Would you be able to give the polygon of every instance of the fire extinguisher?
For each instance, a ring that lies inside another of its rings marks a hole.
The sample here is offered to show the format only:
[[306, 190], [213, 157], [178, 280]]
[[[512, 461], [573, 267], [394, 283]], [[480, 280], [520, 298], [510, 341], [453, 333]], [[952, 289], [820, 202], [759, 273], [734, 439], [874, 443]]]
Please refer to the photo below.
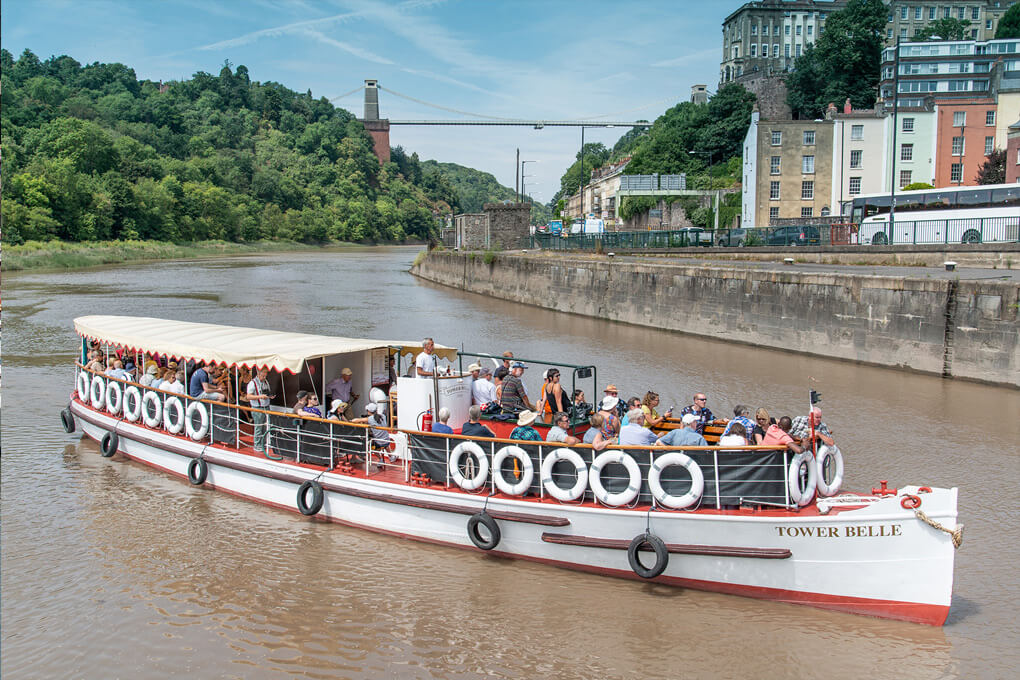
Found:
[[424, 412], [422, 419], [422, 426], [421, 430], [427, 432], [431, 432], [433, 419], [432, 412], [431, 408]]

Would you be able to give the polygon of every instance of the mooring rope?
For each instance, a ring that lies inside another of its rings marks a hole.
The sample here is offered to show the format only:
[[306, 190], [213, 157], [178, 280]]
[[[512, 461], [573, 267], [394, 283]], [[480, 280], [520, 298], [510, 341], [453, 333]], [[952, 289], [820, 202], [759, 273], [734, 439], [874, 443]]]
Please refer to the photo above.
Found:
[[938, 522], [933, 520], [926, 515], [923, 511], [916, 509], [915, 516], [920, 520], [933, 528], [950, 534], [955, 549], [961, 547], [964, 525], [960, 523], [955, 530], [950, 530]]

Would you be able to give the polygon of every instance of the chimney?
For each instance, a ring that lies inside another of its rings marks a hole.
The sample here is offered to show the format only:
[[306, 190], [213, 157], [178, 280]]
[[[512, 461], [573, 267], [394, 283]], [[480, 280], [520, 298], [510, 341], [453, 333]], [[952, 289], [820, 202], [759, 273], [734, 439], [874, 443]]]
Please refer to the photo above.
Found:
[[848, 114], [852, 113], [853, 109], [852, 105], [848, 97], [845, 101], [843, 108], [843, 113]]
[[827, 107], [825, 115], [825, 120], [832, 120], [837, 113], [837, 109], [834, 103], [830, 102]]

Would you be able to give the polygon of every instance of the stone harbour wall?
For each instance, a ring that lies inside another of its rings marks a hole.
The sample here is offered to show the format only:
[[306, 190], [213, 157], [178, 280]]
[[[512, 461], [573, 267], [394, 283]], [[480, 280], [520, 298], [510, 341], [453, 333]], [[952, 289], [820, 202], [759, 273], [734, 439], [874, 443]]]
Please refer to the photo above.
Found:
[[490, 263], [468, 254], [434, 251], [411, 270], [418, 277], [467, 291], [556, 310], [772, 348], [991, 383], [1020, 387], [1020, 326], [1018, 322], [1020, 283], [1004, 281], [974, 281], [759, 270], [676, 263], [635, 263], [559, 255], [550, 258], [541, 254], [500, 254]]

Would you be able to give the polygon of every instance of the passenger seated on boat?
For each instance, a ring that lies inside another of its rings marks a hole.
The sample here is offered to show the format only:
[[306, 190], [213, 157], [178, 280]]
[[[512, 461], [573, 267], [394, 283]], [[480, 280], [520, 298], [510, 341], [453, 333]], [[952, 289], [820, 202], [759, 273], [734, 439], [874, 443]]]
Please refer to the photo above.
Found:
[[145, 372], [138, 382], [143, 386], [150, 387], [152, 383], [157, 377], [159, 373], [159, 369], [155, 362], [149, 362], [146, 366]]
[[551, 415], [555, 413], [566, 412], [568, 406], [566, 396], [560, 383], [561, 374], [558, 368], [550, 368], [546, 373], [539, 400], [539, 411], [543, 413]]
[[615, 415], [621, 420], [626, 414], [627, 410], [627, 406], [623, 401], [619, 399], [617, 387], [613, 384], [610, 383], [605, 387], [603, 400], [607, 397], [613, 397], [617, 399], [615, 410]]
[[453, 434], [453, 429], [448, 425], [448, 421], [451, 416], [450, 409], [443, 407], [437, 411], [437, 422], [433, 423], [432, 430], [433, 432], [447, 434]]
[[733, 428], [738, 424], [742, 425], [745, 435], [745, 440], [753, 431], [755, 423], [750, 418], [750, 407], [743, 404], [737, 404], [734, 408], [734, 418], [728, 423], [726, 428], [721, 436], [725, 436], [732, 433]]
[[427, 337], [423, 339], [423, 351], [417, 355], [415, 361], [416, 375], [420, 378], [432, 378], [436, 373], [436, 358], [434, 354], [434, 342], [432, 338]]
[[566, 412], [558, 412], [553, 417], [552, 422], [553, 424], [546, 436], [546, 442], [561, 442], [570, 445], [578, 444], [579, 439], [569, 434], [567, 430], [570, 428], [570, 418]]
[[303, 415], [305, 407], [308, 405], [310, 394], [307, 390], [299, 390], [296, 395], [296, 402], [291, 411], [296, 415]]
[[602, 450], [612, 444], [616, 443], [622, 423], [616, 413], [617, 408], [619, 404], [619, 398], [612, 396], [607, 396], [601, 401], [599, 413], [602, 418], [602, 424], [592, 443], [593, 447], [597, 450]]
[[768, 410], [763, 407], [759, 407], [755, 414], [755, 425], [752, 431], [750, 438], [751, 443], [760, 445], [765, 436], [766, 432], [770, 425], [775, 424], [775, 420], [770, 417]]
[[184, 394], [184, 375], [183, 371], [177, 371], [175, 372], [171, 372], [167, 380], [161, 383], [160, 389], [182, 395]]
[[681, 410], [681, 415], [689, 414], [693, 414], [698, 417], [698, 421], [696, 429], [699, 434], [704, 434], [705, 425], [715, 420], [713, 413], [707, 406], [707, 398], [705, 394], [699, 392], [694, 395], [693, 400], [693, 404], [685, 407]]
[[350, 422], [357, 423], [361, 423], [370, 425], [371, 444], [376, 448], [387, 448], [390, 443], [390, 436], [388, 432], [377, 428], [386, 427], [386, 415], [380, 412], [376, 403], [371, 402], [365, 405], [366, 416], [354, 419]]
[[117, 379], [126, 380], [131, 377], [124, 368], [123, 360], [116, 359], [112, 361], [112, 366], [105, 371], [106, 375]]
[[326, 415], [326, 418], [335, 421], [346, 421], [345, 412], [349, 405], [342, 400], [334, 399], [331, 404], [330, 408]]
[[302, 415], [318, 417], [321, 418], [322, 414], [317, 395], [309, 392], [307, 402], [303, 409]]
[[589, 421], [590, 427], [585, 433], [582, 442], [586, 444], [593, 444], [596, 437], [603, 423], [603, 417], [601, 413], [596, 412], [590, 416]]
[[799, 453], [804, 449], [795, 443], [789, 433], [791, 428], [792, 422], [790, 416], [784, 416], [779, 419], [778, 423], [769, 426], [762, 441], [762, 445], [775, 446], [784, 446], [795, 453]]
[[572, 420], [579, 421], [590, 417], [594, 410], [593, 406], [586, 401], [584, 392], [580, 389], [575, 389], [572, 396], [571, 403], [570, 413]]
[[634, 409], [641, 409], [641, 398], [636, 396], [626, 401], [626, 409], [621, 421], [621, 426], [625, 426], [629, 424], [629, 412]]
[[225, 397], [223, 393], [218, 391], [215, 382], [218, 372], [218, 367], [211, 363], [206, 365], [198, 364], [196, 369], [190, 378], [189, 389], [188, 391], [190, 396], [195, 398], [218, 401], [224, 401]]
[[668, 410], [664, 414], [660, 416], [655, 407], [659, 405], [660, 399], [658, 394], [649, 390], [641, 402], [640, 408], [645, 414], [644, 423], [644, 427], [649, 428], [660, 426], [666, 419], [672, 417], [672, 411]]
[[495, 434], [488, 428], [480, 423], [481, 415], [481, 408], [477, 405], [473, 405], [468, 409], [469, 422], [462, 426], [462, 435], [468, 436], [479, 437], [494, 438]]
[[789, 434], [800, 441], [803, 448], [807, 450], [813, 450], [811, 439], [811, 426], [813, 423], [815, 439], [821, 444], [832, 446], [836, 444], [828, 427], [821, 419], [821, 409], [813, 406], [808, 416], [798, 416], [793, 418]]
[[645, 414], [643, 410], [639, 408], [630, 410], [627, 415], [629, 422], [626, 426], [622, 426], [619, 435], [619, 445], [654, 445], [658, 439], [653, 432], [645, 427]]
[[747, 431], [742, 423], [731, 421], [726, 431], [729, 434], [723, 434], [718, 441], [718, 445], [722, 447], [733, 446], [743, 446], [747, 445]]
[[104, 372], [106, 367], [102, 357], [102, 353], [98, 350], [92, 350], [89, 361], [85, 366], [86, 369], [98, 372]]
[[496, 386], [490, 379], [492, 372], [488, 367], [479, 366], [478, 376], [474, 381], [472, 385], [472, 396], [474, 404], [483, 407], [487, 404], [497, 401]]
[[522, 362], [517, 361], [512, 363], [511, 373], [504, 382], [499, 404], [502, 412], [510, 414], [520, 414], [522, 410], [537, 411], [529, 400], [523, 384], [522, 376], [527, 366]]
[[659, 439], [655, 444], [666, 446], [708, 446], [707, 442], [703, 436], [697, 432], [698, 415], [690, 414], [684, 414], [681, 419], [681, 427], [670, 431]]
[[510, 439], [542, 442], [541, 436], [538, 432], [532, 425], [538, 414], [531, 410], [525, 410], [520, 412], [517, 423], [517, 427], [511, 432]]

